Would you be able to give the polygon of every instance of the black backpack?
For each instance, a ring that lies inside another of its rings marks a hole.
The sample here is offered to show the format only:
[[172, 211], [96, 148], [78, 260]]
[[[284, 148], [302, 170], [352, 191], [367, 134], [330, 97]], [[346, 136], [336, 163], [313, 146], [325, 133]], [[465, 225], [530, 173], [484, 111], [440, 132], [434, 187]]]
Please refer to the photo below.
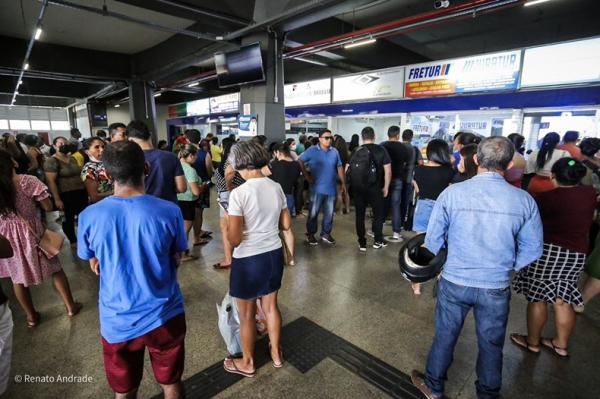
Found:
[[350, 159], [346, 177], [347, 183], [358, 189], [363, 189], [374, 186], [377, 181], [377, 167], [370, 150], [364, 144], [356, 150]]

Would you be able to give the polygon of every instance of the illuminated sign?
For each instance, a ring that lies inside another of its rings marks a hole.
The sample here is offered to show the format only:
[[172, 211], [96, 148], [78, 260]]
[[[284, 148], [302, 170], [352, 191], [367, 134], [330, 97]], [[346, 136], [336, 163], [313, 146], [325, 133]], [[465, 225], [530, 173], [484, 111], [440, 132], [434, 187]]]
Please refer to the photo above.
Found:
[[239, 112], [239, 93], [233, 93], [216, 97], [212, 97], [209, 99], [210, 103], [210, 114], [229, 113], [235, 113]]
[[600, 38], [590, 39], [526, 49], [524, 55], [523, 70], [521, 78], [521, 86], [525, 87], [593, 82], [600, 81]]
[[186, 106], [186, 110], [187, 116], [202, 115], [207, 115], [210, 113], [209, 100], [208, 98], [204, 99], [194, 101], [187, 102]]
[[407, 66], [405, 72], [405, 97], [420, 97], [466, 93], [516, 89], [520, 68], [521, 51], [509, 51], [465, 58]]
[[321, 79], [312, 81], [289, 84], [284, 86], [284, 103], [286, 107], [295, 106], [330, 103], [331, 97], [331, 79]]
[[401, 98], [403, 93], [404, 67], [375, 71], [365, 73], [339, 77], [334, 79], [333, 84], [333, 102], [365, 99]]

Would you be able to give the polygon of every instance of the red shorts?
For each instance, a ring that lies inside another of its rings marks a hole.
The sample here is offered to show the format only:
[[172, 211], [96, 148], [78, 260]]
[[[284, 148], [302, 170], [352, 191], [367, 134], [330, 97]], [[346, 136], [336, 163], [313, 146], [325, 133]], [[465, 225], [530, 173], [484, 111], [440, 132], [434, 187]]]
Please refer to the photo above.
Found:
[[127, 393], [137, 388], [140, 384], [143, 373], [145, 347], [148, 347], [154, 375], [159, 384], [168, 385], [180, 381], [184, 367], [184, 342], [186, 331], [185, 315], [181, 314], [174, 317], [161, 326], [141, 336], [125, 342], [110, 344], [102, 337], [104, 364], [108, 382], [112, 389], [118, 393]]

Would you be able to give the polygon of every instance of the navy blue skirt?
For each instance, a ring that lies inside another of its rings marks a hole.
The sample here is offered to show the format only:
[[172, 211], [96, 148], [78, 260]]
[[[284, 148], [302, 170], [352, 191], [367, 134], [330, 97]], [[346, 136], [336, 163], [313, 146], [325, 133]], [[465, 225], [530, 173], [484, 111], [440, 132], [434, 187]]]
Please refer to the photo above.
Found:
[[282, 280], [284, 259], [282, 247], [275, 250], [252, 256], [241, 258], [233, 258], [230, 275], [230, 294], [232, 297], [249, 300], [264, 296], [279, 290]]

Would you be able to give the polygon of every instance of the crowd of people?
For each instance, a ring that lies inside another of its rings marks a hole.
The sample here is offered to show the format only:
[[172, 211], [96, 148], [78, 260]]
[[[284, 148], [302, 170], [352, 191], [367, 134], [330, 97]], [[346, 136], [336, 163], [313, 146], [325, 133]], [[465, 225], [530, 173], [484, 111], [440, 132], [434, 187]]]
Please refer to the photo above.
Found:
[[[600, 237], [596, 213], [600, 191], [600, 139], [586, 138], [580, 141], [577, 132], [545, 134], [537, 149], [527, 155], [523, 135], [484, 138], [469, 132], [458, 132], [451, 143], [433, 138], [423, 151], [413, 145], [413, 131], [390, 126], [385, 141], [377, 145], [375, 129], [366, 127], [349, 141], [325, 128], [315, 138], [306, 135], [268, 144], [263, 134], [242, 142], [232, 135], [222, 139], [190, 129], [174, 138], [172, 147], [161, 141], [155, 149], [149, 128], [137, 119], [127, 125], [116, 123], [84, 141], [76, 128], [70, 138], [55, 137], [49, 147], [36, 136], [3, 135], [0, 145], [0, 277], [12, 280], [15, 298], [24, 311], [29, 329], [41, 322], [28, 288], [50, 277], [71, 318], [83, 308], [74, 298], [58, 256], [48, 252], [46, 212], [58, 211], [63, 233], [80, 258], [88, 261], [100, 280], [99, 301], [100, 328], [107, 381], [117, 396], [134, 397], [142, 377], [144, 350], [148, 346], [155, 377], [167, 398], [181, 398], [186, 326], [183, 297], [176, 276], [180, 263], [196, 259], [192, 248], [209, 243], [213, 233], [202, 229], [205, 210], [211, 207], [211, 188], [218, 207], [224, 258], [212, 267], [231, 270], [229, 290], [239, 309], [242, 358], [227, 357], [223, 364], [225, 371], [253, 378], [257, 311], [264, 315], [273, 367], [282, 368], [281, 315], [276, 301], [285, 265], [296, 264], [292, 218], [306, 217], [306, 247], [338, 244], [333, 235], [335, 217], [349, 213], [353, 204], [359, 254], [367, 252], [367, 236], [371, 236], [373, 250], [383, 250], [391, 242], [403, 242], [403, 232], [426, 233], [425, 245], [433, 254], [446, 247], [448, 255], [438, 286], [435, 335], [424, 374], [413, 372], [413, 383], [429, 398], [441, 398], [453, 351], [468, 311], [473, 307], [479, 346], [476, 389], [479, 397], [498, 397], [501, 388], [502, 353], [507, 326], [511, 288], [527, 299], [527, 333], [510, 333], [510, 342], [534, 356], [545, 348], [561, 359], [569, 356], [568, 343], [576, 323], [575, 313], [600, 292]], [[5, 295], [0, 291], [0, 335], [12, 335], [12, 320]], [[540, 335], [548, 319], [549, 303], [554, 308], [556, 336], [549, 338]], [[0, 339], [0, 366], [10, 360], [10, 339]], [[581, 293], [577, 285], [585, 268], [588, 276]], [[0, 374], [0, 394], [6, 387], [8, 372]], [[384, 237], [384, 224], [390, 218], [392, 235]], [[369, 208], [372, 220], [369, 232], [364, 225]], [[412, 284], [414, 295], [421, 295], [421, 284]]]

